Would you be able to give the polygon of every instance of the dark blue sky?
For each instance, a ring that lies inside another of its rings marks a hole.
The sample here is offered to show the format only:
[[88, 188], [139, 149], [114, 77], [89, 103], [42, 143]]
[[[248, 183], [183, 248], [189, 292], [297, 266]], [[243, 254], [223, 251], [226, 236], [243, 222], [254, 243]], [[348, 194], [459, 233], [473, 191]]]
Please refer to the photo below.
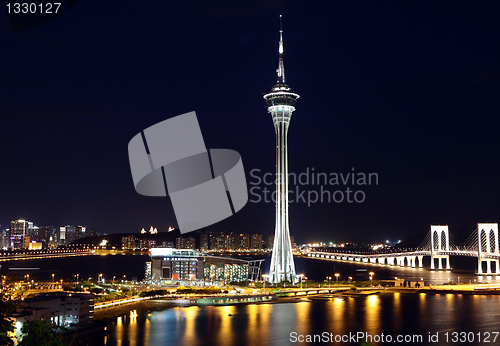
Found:
[[[171, 3], [119, 1], [91, 2], [82, 0], [73, 10], [51, 22], [13, 34], [4, 10], [0, 10], [0, 38], [3, 59], [0, 68], [0, 223], [3, 230], [11, 219], [25, 218], [41, 225], [81, 224], [102, 232], [135, 232], [152, 224], [161, 231], [177, 224], [169, 198], [144, 197], [135, 193], [128, 163], [127, 144], [134, 135], [155, 123], [195, 110], [208, 148], [232, 148], [241, 154], [246, 172], [255, 168], [274, 173], [275, 133], [262, 96], [276, 81], [279, 14], [283, 14], [286, 80], [300, 96], [289, 131], [289, 171], [299, 173], [313, 167], [320, 172], [378, 172], [379, 185], [361, 188], [367, 196], [364, 203], [291, 204], [290, 209], [290, 231], [300, 241], [328, 241], [397, 239], [429, 231], [429, 224], [448, 224], [457, 238], [466, 238], [480, 222], [500, 222], [499, 184], [500, 32], [500, 4], [496, 2], [431, 4], [420, 2], [334, 2], [304, 1], [216, 2], [210, 5], [196, 2]], [[274, 204], [248, 203], [242, 211], [209, 229], [266, 234], [274, 233]], [[328, 191], [345, 190], [344, 186], [327, 186]]]

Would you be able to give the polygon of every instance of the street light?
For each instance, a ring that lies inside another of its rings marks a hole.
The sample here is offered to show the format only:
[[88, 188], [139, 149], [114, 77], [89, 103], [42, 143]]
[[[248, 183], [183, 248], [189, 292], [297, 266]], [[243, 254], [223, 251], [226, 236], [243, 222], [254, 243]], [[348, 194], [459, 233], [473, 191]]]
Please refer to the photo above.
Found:
[[370, 278], [370, 285], [372, 286], [373, 285], [372, 282], [373, 277], [374, 273], [375, 272], [369, 272]]
[[55, 274], [53, 272], [52, 277], [52, 284], [54, 282], [54, 278]]
[[339, 276], [341, 274], [337, 273], [335, 275], [337, 283], [337, 287], [339, 284], [338, 282]]
[[265, 286], [266, 280], [269, 275], [264, 274], [262, 275], [263, 279], [263, 284], [264, 294], [265, 292]]
[[329, 285], [329, 289], [330, 287], [330, 283], [332, 278], [330, 277], [326, 277], [326, 280], [327, 278]]
[[302, 291], [302, 278], [304, 275], [305, 274], [301, 274], [299, 275], [300, 279], [301, 289]]

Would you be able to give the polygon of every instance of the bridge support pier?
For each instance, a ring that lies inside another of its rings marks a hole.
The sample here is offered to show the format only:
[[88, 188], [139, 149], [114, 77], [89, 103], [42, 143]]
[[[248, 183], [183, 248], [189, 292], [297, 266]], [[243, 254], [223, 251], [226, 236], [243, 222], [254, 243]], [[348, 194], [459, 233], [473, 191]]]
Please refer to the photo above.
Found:
[[498, 256], [500, 253], [499, 244], [498, 223], [478, 223], [478, 269], [477, 273], [482, 275], [482, 263], [484, 260], [487, 264], [487, 274], [491, 274], [491, 262], [495, 261], [495, 268], [496, 274], [500, 274], [499, 265], [499, 260], [488, 256]]
[[423, 256], [418, 256], [419, 266], [419, 267], [423, 267]]
[[438, 260], [438, 268], [439, 270], [443, 270], [442, 259], [446, 259], [446, 269], [451, 269], [450, 265], [449, 256], [450, 255], [432, 255], [431, 253], [431, 269], [434, 270], [435, 268], [435, 263], [434, 259], [437, 258]]
[[449, 246], [449, 233], [448, 226], [431, 225], [431, 269], [435, 269], [434, 259], [438, 257], [438, 261], [439, 270], [443, 270], [441, 259], [446, 258], [446, 269], [450, 269], [449, 255], [444, 255], [441, 253], [450, 251]]
[[411, 256], [411, 265], [413, 268], [416, 267], [416, 256]]
[[[488, 258], [481, 257], [480, 259], [478, 256], [478, 269], [477, 273], [479, 274], [483, 274], [482, 266], [482, 262], [486, 262], [487, 263], [486, 274], [490, 274], [500, 275], [499, 261], [498, 259]], [[492, 273], [491, 266], [491, 262], [495, 262], [495, 273]]]
[[404, 267], [404, 261], [405, 257], [403, 256], [401, 257], [399, 257], [399, 264], [400, 266]]

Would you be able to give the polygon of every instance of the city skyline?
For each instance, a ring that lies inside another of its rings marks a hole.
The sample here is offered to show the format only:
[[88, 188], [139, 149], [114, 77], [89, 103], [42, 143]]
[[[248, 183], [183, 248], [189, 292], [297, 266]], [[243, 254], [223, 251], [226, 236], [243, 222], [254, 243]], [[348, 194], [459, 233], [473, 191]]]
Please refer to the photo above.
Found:
[[[0, 122], [3, 168], [0, 172], [2, 204], [1, 230], [12, 220], [26, 218], [40, 225], [85, 225], [102, 233], [134, 231], [152, 223], [160, 230], [177, 226], [170, 201], [135, 196], [127, 160], [127, 142], [138, 130], [187, 111], [197, 111], [208, 147], [232, 148], [241, 154], [249, 183], [256, 181], [248, 174], [255, 168], [263, 174], [274, 173], [274, 154], [267, 145], [274, 140], [259, 94], [273, 82], [276, 18], [281, 13], [287, 20], [287, 68], [293, 85], [301, 86], [301, 114], [291, 127], [289, 145], [295, 156], [288, 169], [297, 175], [307, 170], [328, 173], [377, 173], [379, 183], [360, 187], [349, 185], [352, 190], [362, 190], [367, 198], [361, 203], [290, 203], [290, 219], [297, 242], [316, 240], [353, 241], [383, 239], [402, 239], [427, 232], [431, 224], [448, 224], [455, 235], [467, 237], [479, 222], [497, 222], [499, 218], [497, 196], [500, 186], [496, 177], [500, 144], [493, 130], [499, 126], [497, 94], [500, 81], [497, 4], [482, 4], [472, 8], [455, 5], [456, 15], [450, 15], [448, 6], [436, 4], [431, 11], [422, 4], [320, 4], [263, 5], [221, 4], [191, 8], [184, 4], [166, 5], [151, 13], [138, 4], [97, 13], [78, 5], [70, 13], [40, 26], [13, 35], [6, 22], [0, 23], [0, 34], [8, 54], [0, 74], [2, 118]], [[210, 228], [272, 234], [274, 227], [274, 203], [249, 203], [236, 215]], [[327, 185], [330, 194], [343, 186]], [[133, 26], [127, 18], [136, 18]]]

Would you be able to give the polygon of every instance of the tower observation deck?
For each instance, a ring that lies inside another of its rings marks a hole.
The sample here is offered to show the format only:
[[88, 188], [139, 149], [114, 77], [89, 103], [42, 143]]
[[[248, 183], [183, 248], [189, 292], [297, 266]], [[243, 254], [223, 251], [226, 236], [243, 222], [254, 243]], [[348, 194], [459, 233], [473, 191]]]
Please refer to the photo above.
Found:
[[295, 106], [299, 95], [293, 92], [289, 86], [285, 82], [285, 74], [283, 58], [283, 34], [281, 16], [280, 21], [279, 60], [277, 72], [277, 83], [272, 87], [271, 91], [263, 96], [266, 101], [269, 113], [271, 114], [276, 134], [276, 213], [275, 234], [269, 276], [270, 283], [277, 283], [285, 281], [292, 282], [297, 282], [291, 242], [289, 230], [288, 205], [288, 169], [287, 136], [288, 129]]

